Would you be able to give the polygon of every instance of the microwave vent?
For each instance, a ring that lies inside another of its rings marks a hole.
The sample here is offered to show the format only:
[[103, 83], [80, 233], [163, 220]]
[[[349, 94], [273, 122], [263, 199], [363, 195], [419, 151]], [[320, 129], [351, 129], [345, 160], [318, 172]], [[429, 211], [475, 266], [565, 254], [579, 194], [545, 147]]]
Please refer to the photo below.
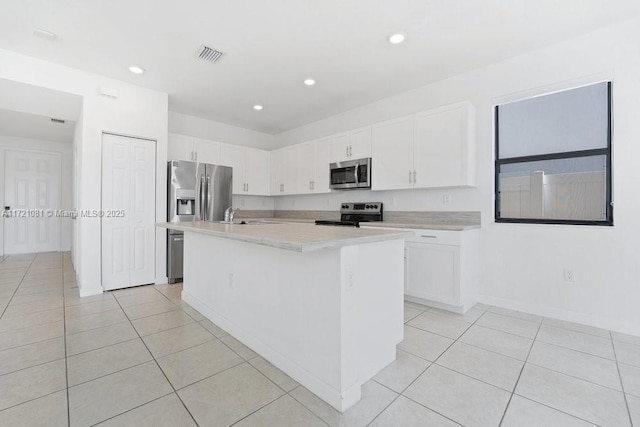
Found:
[[219, 61], [224, 54], [223, 52], [217, 50], [212, 48], [205, 45], [202, 45], [196, 55], [198, 58], [211, 63], [215, 63]]

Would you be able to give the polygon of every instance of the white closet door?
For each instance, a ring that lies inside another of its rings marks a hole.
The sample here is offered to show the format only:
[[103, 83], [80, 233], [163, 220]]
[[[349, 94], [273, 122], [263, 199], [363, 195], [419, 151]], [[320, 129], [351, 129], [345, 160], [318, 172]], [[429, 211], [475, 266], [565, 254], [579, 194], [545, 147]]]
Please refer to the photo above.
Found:
[[154, 232], [155, 212], [155, 142], [140, 139], [104, 134], [103, 139], [102, 183], [102, 284], [104, 289], [108, 290], [140, 285], [154, 282], [155, 236]]
[[50, 213], [59, 208], [61, 171], [61, 159], [59, 154], [35, 151], [7, 150], [5, 154], [4, 177], [5, 181], [5, 203], [15, 215], [4, 219], [4, 254], [11, 254], [56, 251], [60, 250], [59, 233], [59, 218]]

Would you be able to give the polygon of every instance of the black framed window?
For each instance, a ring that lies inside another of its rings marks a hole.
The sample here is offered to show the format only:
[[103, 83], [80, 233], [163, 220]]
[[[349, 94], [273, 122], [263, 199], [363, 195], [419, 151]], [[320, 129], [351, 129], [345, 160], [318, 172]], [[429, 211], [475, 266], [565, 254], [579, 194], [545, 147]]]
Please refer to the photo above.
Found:
[[495, 111], [496, 152], [495, 171], [495, 222], [590, 225], [613, 225], [611, 150], [611, 82], [602, 82], [585, 86], [496, 106]]

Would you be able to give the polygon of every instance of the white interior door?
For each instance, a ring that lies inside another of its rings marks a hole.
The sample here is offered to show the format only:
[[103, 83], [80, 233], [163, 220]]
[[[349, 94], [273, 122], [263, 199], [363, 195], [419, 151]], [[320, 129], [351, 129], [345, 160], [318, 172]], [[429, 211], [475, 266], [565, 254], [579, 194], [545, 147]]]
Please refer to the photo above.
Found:
[[54, 211], [60, 207], [61, 160], [60, 154], [56, 153], [34, 151], [6, 150], [5, 155], [4, 175], [5, 183], [5, 206], [10, 208], [11, 216], [6, 217], [4, 221], [4, 254], [12, 254], [56, 251], [60, 250], [60, 225], [59, 220]]
[[103, 139], [102, 189], [102, 284], [104, 289], [108, 290], [140, 285], [154, 282], [155, 258], [155, 141], [104, 134]]

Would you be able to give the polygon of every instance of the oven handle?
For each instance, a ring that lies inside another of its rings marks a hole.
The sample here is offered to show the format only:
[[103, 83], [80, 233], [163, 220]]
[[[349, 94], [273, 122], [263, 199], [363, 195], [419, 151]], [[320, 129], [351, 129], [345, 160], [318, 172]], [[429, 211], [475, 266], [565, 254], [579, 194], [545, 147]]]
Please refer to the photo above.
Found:
[[355, 182], [356, 186], [359, 185], [359, 163], [356, 163], [355, 168]]

